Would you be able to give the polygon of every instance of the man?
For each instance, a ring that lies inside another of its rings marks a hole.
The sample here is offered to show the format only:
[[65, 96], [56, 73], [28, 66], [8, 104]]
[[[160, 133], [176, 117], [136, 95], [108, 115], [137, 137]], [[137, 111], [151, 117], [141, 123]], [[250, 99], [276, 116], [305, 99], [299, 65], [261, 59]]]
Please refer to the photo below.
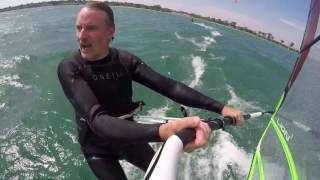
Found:
[[127, 179], [119, 163], [119, 159], [124, 159], [145, 171], [155, 153], [147, 142], [159, 142], [163, 141], [180, 130], [186, 128], [194, 128], [196, 132], [196, 139], [185, 147], [186, 152], [205, 146], [209, 141], [211, 130], [206, 123], [200, 121], [199, 117], [188, 117], [164, 124], [154, 124], [150, 125], [135, 123], [132, 117], [125, 119], [118, 118], [130, 112], [137, 106], [132, 100], [132, 80], [144, 85], [184, 105], [205, 109], [220, 113], [224, 116], [230, 116], [235, 118], [238, 125], [242, 124], [243, 118], [240, 111], [226, 106], [210, 98], [205, 96], [183, 84], [167, 78], [155, 72], [141, 61], [138, 57], [119, 49], [109, 47], [115, 33], [115, 29], [113, 13], [110, 7], [104, 3], [98, 2], [90, 2], [81, 9], [76, 19], [76, 35], [80, 50], [70, 57], [63, 60], [58, 66], [58, 77], [65, 93], [74, 108], [79, 132], [79, 139], [82, 151], [90, 167], [99, 179]]

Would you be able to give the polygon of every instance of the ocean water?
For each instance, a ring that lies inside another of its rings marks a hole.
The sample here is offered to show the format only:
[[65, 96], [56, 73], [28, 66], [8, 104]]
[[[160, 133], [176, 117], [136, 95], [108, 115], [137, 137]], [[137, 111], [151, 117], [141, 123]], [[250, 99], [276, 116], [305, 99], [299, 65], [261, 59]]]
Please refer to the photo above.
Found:
[[[58, 62], [77, 49], [74, 25], [76, 14], [82, 6], [54, 6], [19, 10], [0, 13], [0, 179], [95, 179], [84, 158], [80, 152], [72, 107], [66, 99], [59, 84], [56, 73]], [[273, 110], [285, 86], [296, 58], [297, 54], [248, 34], [219, 25], [199, 20], [191, 22], [189, 17], [140, 9], [120, 7], [113, 7], [116, 21], [116, 34], [112, 46], [127, 50], [142, 58], [146, 63], [157, 71], [166, 76], [182, 82], [224, 103], [247, 112]], [[245, 179], [249, 170], [252, 156], [260, 136], [270, 117], [266, 116], [249, 120], [240, 128], [230, 127], [225, 131], [219, 130], [212, 133], [212, 140], [207, 147], [182, 156], [180, 163], [178, 180]], [[179, 105], [168, 99], [138, 84], [134, 84], [134, 100], [144, 100], [147, 105], [141, 114], [180, 117]], [[142, 179], [142, 172], [126, 162], [121, 162], [129, 179]], [[191, 114], [205, 118], [219, 116], [214, 113], [202, 110], [189, 108]], [[156, 150], [162, 143], [152, 143]]]

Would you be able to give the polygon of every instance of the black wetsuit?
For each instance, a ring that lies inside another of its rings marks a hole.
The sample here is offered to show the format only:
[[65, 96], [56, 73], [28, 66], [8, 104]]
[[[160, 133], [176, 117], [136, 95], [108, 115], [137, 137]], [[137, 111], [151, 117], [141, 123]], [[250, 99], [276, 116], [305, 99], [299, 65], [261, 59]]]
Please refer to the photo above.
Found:
[[65, 59], [59, 64], [58, 71], [58, 76], [63, 89], [65, 93], [75, 110], [81, 148], [91, 168], [99, 179], [126, 179], [118, 160], [125, 159], [135, 165], [146, 171], [154, 152], [147, 142], [157, 142], [161, 141], [159, 134], [159, 124], [155, 124], [149, 125], [136, 123], [131, 119], [124, 120], [116, 117], [129, 113], [136, 105], [132, 101], [132, 80], [144, 85], [177, 102], [185, 105], [221, 113], [223, 105], [216, 101], [194, 90], [183, 84], [165, 77], [157, 73], [147, 66], [137, 57], [127, 52], [114, 48], [110, 48], [108, 56], [100, 60], [94, 61], [88, 61], [82, 58], [79, 52], [74, 53], [71, 57]]

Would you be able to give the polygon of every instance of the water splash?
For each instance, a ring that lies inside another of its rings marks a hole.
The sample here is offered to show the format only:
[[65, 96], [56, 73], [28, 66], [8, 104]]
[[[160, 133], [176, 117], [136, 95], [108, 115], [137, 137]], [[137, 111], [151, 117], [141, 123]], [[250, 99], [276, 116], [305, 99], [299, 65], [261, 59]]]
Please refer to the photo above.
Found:
[[26, 56], [20, 55], [22, 56], [15, 56], [9, 59], [5, 59], [1, 58], [0, 61], [0, 68], [7, 69], [11, 69], [16, 67], [16, 65], [24, 61], [28, 61], [30, 60], [30, 56]]
[[158, 108], [153, 108], [149, 110], [148, 111], [147, 115], [152, 116], [158, 117], [162, 117], [166, 116], [166, 114], [171, 108], [169, 106], [169, 102], [167, 102], [167, 104], [162, 107]]
[[163, 61], [164, 60], [168, 59], [169, 56], [165, 55], [164, 55], [160, 57]]
[[[70, 142], [67, 147], [62, 144], [52, 126], [42, 129], [35, 129], [27, 128], [24, 124], [20, 124], [12, 128], [7, 128], [1, 131], [0, 136], [0, 149], [2, 153], [0, 156], [0, 161], [5, 163], [5, 168], [3, 172], [0, 172], [0, 178], [2, 175], [6, 179], [48, 179], [69, 179], [68, 177], [74, 176], [74, 172], [66, 171], [64, 170], [74, 166], [78, 167], [83, 165], [83, 157], [78, 155], [70, 150], [71, 144], [75, 145], [79, 143], [74, 141], [73, 137], [59, 137]], [[72, 134], [71, 132], [67, 132], [67, 134]]]
[[264, 111], [264, 109], [258, 106], [256, 102], [253, 102], [247, 101], [243, 99], [238, 96], [237, 95], [234, 90], [232, 86], [228, 84], [226, 84], [226, 88], [228, 91], [231, 97], [228, 101], [227, 104], [231, 106], [235, 107], [243, 111], [251, 111], [255, 110], [258, 111]]
[[249, 170], [251, 163], [252, 154], [248, 153], [237, 144], [233, 138], [232, 135], [227, 132], [220, 130], [213, 132], [212, 139], [214, 139], [214, 142], [208, 146], [204, 148], [198, 149], [190, 154], [183, 155], [180, 163], [179, 170], [178, 179], [183, 180], [190, 179], [191, 176], [193, 180], [211, 179], [216, 180], [232, 179], [241, 180], [246, 179], [247, 174]]
[[0, 76], [0, 86], [3, 85], [13, 86], [13, 87], [25, 89], [30, 89], [31, 87], [31, 85], [26, 85], [21, 83], [16, 80], [19, 80], [20, 79], [19, 75], [15, 75], [17, 74], [10, 76], [4, 76], [6, 75]]
[[192, 37], [191, 42], [195, 45], [201, 49], [198, 50], [205, 52], [209, 46], [213, 43], [216, 43], [216, 40], [214, 38], [207, 36], [202, 36], [203, 40], [203, 41], [199, 43], [195, 41], [194, 37], [193, 39]]
[[185, 38], [178, 34], [180, 33], [176, 32], [175, 33], [176, 38], [180, 40], [184, 40]]
[[213, 31], [216, 30], [214, 27], [206, 25], [205, 23], [201, 23], [195, 22], [194, 24], [204, 28], [207, 30]]
[[213, 60], [224, 61], [225, 59], [225, 57], [221, 56], [217, 56], [212, 53], [209, 53], [209, 59]]
[[213, 37], [222, 36], [222, 34], [220, 32], [216, 31], [211, 31], [211, 34]]
[[[30, 89], [31, 87], [31, 85], [26, 85], [20, 82], [19, 83], [20, 77], [20, 76], [16, 74], [8, 73], [7, 71], [3, 71], [6, 69], [12, 69], [16, 68], [17, 65], [24, 61], [28, 61], [30, 60], [30, 56], [26, 56], [20, 55], [22, 56], [15, 56], [11, 58], [7, 59], [0, 58], [0, 69], [5, 69], [1, 72], [4, 72], [8, 74], [0, 75], [0, 86], [10, 86], [18, 88], [26, 89]], [[0, 91], [0, 95], [4, 92]]]
[[193, 23], [195, 24], [201, 27], [202, 27], [207, 30], [210, 31], [211, 35], [214, 37], [218, 36], [222, 36], [222, 34], [213, 27], [211, 26], [209, 26], [203, 23]]
[[[1, 105], [0, 103], [0, 110], [5, 108], [6, 103], [2, 103]], [[1, 94], [0, 93], [0, 95], [1, 95]]]
[[194, 88], [201, 85], [201, 78], [203, 75], [205, 71], [205, 67], [206, 65], [203, 60], [200, 56], [193, 56], [192, 54], [192, 63], [194, 78], [189, 85], [192, 88]]
[[198, 39], [194, 37], [188, 38], [182, 36], [177, 32], [175, 32], [175, 37], [176, 35], [177, 39], [186, 41], [190, 42], [194, 45], [199, 48], [198, 50], [203, 52], [207, 51], [207, 49], [212, 43], [216, 43], [215, 39], [213, 37], [205, 36], [201, 36], [201, 38], [200, 43]]
[[213, 161], [213, 165], [212, 174], [217, 180], [230, 179], [245, 179], [250, 167], [252, 154], [248, 154], [245, 150], [238, 146], [234, 140], [231, 134], [221, 130], [215, 132], [214, 138], [218, 140], [213, 146], [210, 153], [214, 154]]

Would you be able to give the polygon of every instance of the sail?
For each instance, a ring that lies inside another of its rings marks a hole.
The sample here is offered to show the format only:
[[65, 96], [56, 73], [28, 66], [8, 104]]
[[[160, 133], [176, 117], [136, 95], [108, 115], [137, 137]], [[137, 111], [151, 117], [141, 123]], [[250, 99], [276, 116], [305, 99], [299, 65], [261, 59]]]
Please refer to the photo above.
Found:
[[320, 90], [320, 35], [320, 24], [319, 20], [320, 4], [320, 0], [312, 0], [310, 6], [309, 16], [299, 56], [282, 97], [281, 97], [275, 112], [271, 119], [260, 140], [253, 158], [251, 168], [248, 177], [249, 180], [256, 179], [306, 179], [310, 180], [315, 179], [319, 179], [320, 175], [320, 118], [319, 114]]

